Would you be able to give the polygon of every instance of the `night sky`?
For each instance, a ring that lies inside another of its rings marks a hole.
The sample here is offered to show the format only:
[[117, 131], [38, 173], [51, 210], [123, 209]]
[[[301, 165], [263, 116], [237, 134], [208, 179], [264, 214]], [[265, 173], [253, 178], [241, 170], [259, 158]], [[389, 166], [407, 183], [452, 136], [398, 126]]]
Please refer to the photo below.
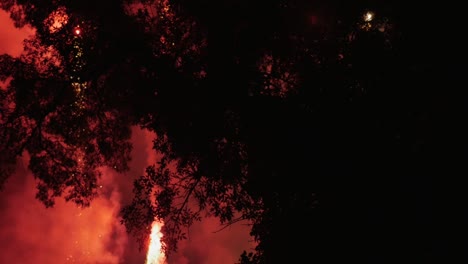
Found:
[[[133, 151], [130, 171], [120, 175], [109, 169], [105, 169], [100, 183], [102, 187], [100, 197], [93, 202], [90, 208], [78, 209], [75, 204], [59, 199], [54, 208], [47, 209], [35, 197], [36, 192], [34, 178], [27, 169], [27, 154], [19, 161], [15, 173], [9, 178], [0, 195], [0, 263], [28, 263], [32, 261], [37, 264], [64, 263], [114, 264], [120, 263], [143, 264], [146, 252], [139, 252], [137, 243], [127, 234], [124, 226], [120, 224], [118, 213], [122, 206], [132, 199], [132, 183], [135, 178], [142, 174], [147, 165], [153, 163], [155, 152], [151, 148], [152, 134], [135, 128], [132, 137]], [[216, 234], [219, 227], [218, 219], [207, 218], [190, 228], [188, 240], [181, 242], [177, 253], [172, 256], [169, 263], [183, 264], [188, 263], [235, 263], [243, 250], [254, 248], [249, 235], [249, 226], [239, 223]], [[22, 51], [22, 40], [35, 31], [27, 27], [20, 29], [15, 28], [7, 13], [0, 9], [0, 55], [5, 53], [18, 57]]]

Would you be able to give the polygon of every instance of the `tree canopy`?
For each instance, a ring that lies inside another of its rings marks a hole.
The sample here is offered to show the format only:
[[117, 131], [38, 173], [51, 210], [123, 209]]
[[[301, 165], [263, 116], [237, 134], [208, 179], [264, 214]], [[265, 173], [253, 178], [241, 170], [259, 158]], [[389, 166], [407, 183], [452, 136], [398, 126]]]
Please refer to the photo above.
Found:
[[[434, 124], [443, 123], [444, 110], [433, 108], [433, 102], [447, 105], [437, 88], [443, 86], [445, 75], [434, 67], [444, 60], [435, 53], [432, 62], [425, 57], [422, 34], [427, 31], [416, 26], [421, 16], [414, 16], [412, 7], [383, 1], [241, 1], [128, 0], [118, 1], [54, 1], [2, 0], [0, 7], [9, 11], [18, 26], [29, 24], [36, 29], [36, 34], [25, 42], [25, 52], [19, 59], [0, 54], [0, 81], [11, 80], [0, 92], [0, 165], [0, 185], [10, 175], [16, 159], [26, 150], [31, 156], [29, 167], [39, 181], [37, 196], [46, 206], [53, 206], [54, 198], [62, 197], [86, 207], [96, 195], [99, 167], [108, 166], [120, 171], [126, 171], [131, 149], [131, 126], [138, 126], [157, 133], [153, 149], [162, 155], [134, 184], [135, 200], [122, 211], [123, 223], [144, 244], [152, 222], [159, 218], [166, 223], [163, 229], [166, 250], [176, 250], [178, 241], [185, 238], [184, 229], [207, 214], [218, 217], [225, 226], [244, 219], [252, 225], [251, 233], [258, 243], [255, 254], [242, 254], [241, 263], [276, 263], [282, 260], [309, 259], [334, 261], [364, 258], [371, 262], [385, 253], [398, 236], [410, 231], [414, 224], [403, 225], [399, 212], [410, 209], [411, 191], [401, 189], [409, 174], [420, 175], [424, 164], [436, 161], [434, 154], [447, 148]], [[398, 255], [409, 248], [411, 241], [400, 241]], [[382, 232], [387, 241], [372, 232], [373, 228]], [[357, 236], [366, 241], [356, 245]], [[391, 224], [383, 232], [381, 225]], [[374, 245], [375, 239], [384, 245]], [[418, 181], [416, 176], [407, 181]]]

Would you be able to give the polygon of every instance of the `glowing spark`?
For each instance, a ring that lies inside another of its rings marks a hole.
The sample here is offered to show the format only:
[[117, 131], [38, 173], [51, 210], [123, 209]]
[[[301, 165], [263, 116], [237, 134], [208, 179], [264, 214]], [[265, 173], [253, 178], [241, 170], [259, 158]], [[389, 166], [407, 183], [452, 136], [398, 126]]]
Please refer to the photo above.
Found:
[[364, 16], [364, 20], [365, 22], [369, 22], [373, 20], [374, 16], [374, 13], [370, 11], [369, 11], [365, 13]]
[[161, 230], [162, 224], [158, 222], [154, 221], [152, 225], [152, 228], [149, 240], [149, 246], [146, 260], [145, 264], [164, 264], [165, 262], [165, 256], [163, 252], [162, 251], [162, 246], [161, 242], [162, 236]]
[[75, 32], [76, 35], [80, 35], [81, 33], [81, 29], [77, 28], [76, 28], [74, 32]]

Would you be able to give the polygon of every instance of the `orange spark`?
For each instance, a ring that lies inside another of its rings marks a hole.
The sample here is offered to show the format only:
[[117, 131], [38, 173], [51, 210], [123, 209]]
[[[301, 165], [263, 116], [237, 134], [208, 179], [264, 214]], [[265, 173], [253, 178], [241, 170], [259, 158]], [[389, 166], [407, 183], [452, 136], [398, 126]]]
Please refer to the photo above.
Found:
[[165, 262], [165, 256], [163, 252], [162, 251], [162, 246], [161, 241], [163, 234], [162, 236], [161, 230], [162, 224], [156, 221], [152, 223], [152, 228], [149, 240], [149, 244], [147, 256], [146, 260], [146, 264], [164, 264]]

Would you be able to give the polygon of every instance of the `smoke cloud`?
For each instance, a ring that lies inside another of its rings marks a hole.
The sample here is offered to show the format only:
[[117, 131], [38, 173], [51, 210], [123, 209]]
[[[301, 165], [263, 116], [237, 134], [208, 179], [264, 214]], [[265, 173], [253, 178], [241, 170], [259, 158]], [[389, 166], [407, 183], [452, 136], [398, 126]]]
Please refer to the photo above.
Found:
[[[127, 237], [124, 227], [116, 220], [120, 207], [120, 195], [117, 189], [112, 187], [106, 187], [109, 196], [97, 198], [91, 207], [83, 209], [59, 199], [54, 208], [47, 209], [40, 202], [35, 199], [35, 181], [33, 177], [24, 167], [24, 160], [18, 167], [16, 172], [7, 183], [0, 197], [0, 212], [2, 216], [0, 220], [0, 244], [2, 245], [0, 257], [0, 263], [28, 263], [33, 262], [38, 264], [61, 263], [98, 263], [115, 264], [120, 263], [127, 243]], [[106, 171], [104, 178], [111, 180], [114, 176]]]
[[0, 54], [4, 54], [6, 53], [12, 56], [17, 57], [23, 52], [23, 48], [22, 44], [23, 40], [34, 33], [33, 29], [27, 26], [20, 29], [14, 27], [13, 21], [10, 18], [9, 14], [0, 8]]

